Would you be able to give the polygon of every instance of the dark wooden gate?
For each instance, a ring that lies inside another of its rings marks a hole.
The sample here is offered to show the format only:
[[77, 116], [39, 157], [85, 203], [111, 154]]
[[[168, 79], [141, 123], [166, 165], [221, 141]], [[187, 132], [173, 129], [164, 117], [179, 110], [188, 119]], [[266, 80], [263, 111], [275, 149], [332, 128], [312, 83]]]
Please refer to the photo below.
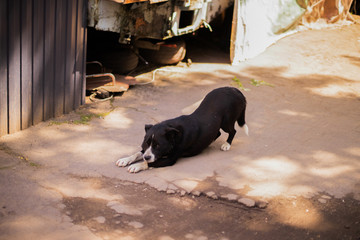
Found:
[[0, 136], [13, 133], [45, 120], [67, 113], [77, 108], [84, 103], [85, 95], [86, 33], [86, 22], [87, 0], [0, 0]]

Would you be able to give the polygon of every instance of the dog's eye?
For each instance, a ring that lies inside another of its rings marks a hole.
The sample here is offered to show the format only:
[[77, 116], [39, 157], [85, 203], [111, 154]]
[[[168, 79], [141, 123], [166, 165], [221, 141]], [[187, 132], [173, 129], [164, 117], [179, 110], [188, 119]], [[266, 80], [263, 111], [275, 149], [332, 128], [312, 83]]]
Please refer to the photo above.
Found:
[[153, 142], [152, 146], [154, 149], [158, 148], [159, 145], [157, 144], [159, 143]]

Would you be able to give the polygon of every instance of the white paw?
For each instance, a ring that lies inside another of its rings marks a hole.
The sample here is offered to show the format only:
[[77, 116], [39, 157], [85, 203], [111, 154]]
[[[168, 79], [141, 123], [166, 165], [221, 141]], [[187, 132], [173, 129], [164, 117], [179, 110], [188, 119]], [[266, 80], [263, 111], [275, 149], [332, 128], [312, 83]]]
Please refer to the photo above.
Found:
[[127, 158], [122, 158], [116, 161], [116, 165], [120, 167], [124, 167], [128, 165], [132, 162], [132, 158], [130, 157], [125, 157]]
[[131, 173], [136, 173], [141, 171], [144, 170], [148, 169], [148, 165], [146, 161], [144, 161], [137, 163], [133, 164], [128, 167], [128, 171]]
[[221, 146], [221, 150], [223, 151], [227, 151], [230, 150], [231, 145], [227, 142], [226, 142]]

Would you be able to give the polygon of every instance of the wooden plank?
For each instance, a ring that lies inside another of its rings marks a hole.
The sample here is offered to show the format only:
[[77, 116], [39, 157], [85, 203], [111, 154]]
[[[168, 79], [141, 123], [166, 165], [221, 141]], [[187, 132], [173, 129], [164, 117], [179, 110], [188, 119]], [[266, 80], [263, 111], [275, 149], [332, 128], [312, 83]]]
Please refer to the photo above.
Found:
[[33, 101], [32, 99], [33, 107], [33, 124], [43, 121], [44, 117], [44, 109], [43, 111], [44, 103], [44, 0], [34, 0], [33, 19], [33, 72], [33, 90], [32, 88], [33, 96]]
[[66, 23], [66, 6], [67, 6], [65, 1], [57, 1], [56, 6], [57, 14], [56, 14], [55, 37], [56, 41], [55, 50], [55, 71], [54, 94], [55, 97], [54, 102], [54, 112], [55, 116], [59, 116], [64, 113], [65, 83], [65, 70], [66, 58], [65, 54], [66, 50], [66, 30], [67, 32]]
[[82, 105], [85, 104], [86, 90], [86, 69], [87, 51], [87, 27], [85, 27], [84, 29], [84, 33], [83, 50], [84, 48], [83, 55], [83, 61], [82, 78], [82, 94], [81, 103]]
[[82, 87], [83, 79], [83, 72], [82, 74], [84, 61], [83, 57], [84, 57], [83, 53], [84, 49], [83, 50], [84, 34], [83, 17], [85, 16], [84, 9], [84, 0], [78, 0], [77, 11], [77, 15], [76, 20], [77, 28], [76, 35], [77, 33], [76, 40], [76, 67], [75, 82], [74, 103], [75, 103], [74, 107], [77, 108], [81, 105], [82, 100], [82, 96], [83, 86]]
[[66, 52], [66, 63], [65, 90], [66, 88], [65, 95], [65, 113], [71, 112], [74, 108], [74, 104], [75, 74], [76, 44], [76, 26], [77, 20], [76, 22], [77, 10], [77, 1], [67, 0], [67, 29]]
[[21, 66], [20, 62], [21, 58], [21, 40], [20, 17], [20, 0], [13, 0], [9, 2], [9, 23], [11, 27], [9, 27], [9, 44], [8, 42], [9, 50], [9, 62], [8, 75], [9, 79], [8, 84], [8, 93], [9, 109], [11, 110], [9, 114], [9, 132], [10, 134], [20, 130], [21, 128], [21, 90]]
[[79, 98], [78, 104], [81, 105], [86, 102], [85, 101], [86, 73], [85, 67], [86, 69], [86, 33], [87, 21], [86, 17], [87, 7], [87, 0], [80, 0], [79, 3], [79, 15], [78, 19], [79, 25], [79, 33], [80, 35], [78, 40], [79, 48], [78, 50], [79, 52], [78, 66], [79, 80], [78, 84], [79, 86], [79, 90], [76, 94]]
[[140, 2], [149, 1], [147, 0], [123, 0], [122, 3], [124, 4], [128, 4]]
[[86, 34], [86, 0], [31, 0], [0, 0], [0, 31], [2, 35], [0, 43], [0, 136], [20, 130], [47, 119], [73, 110], [84, 103], [85, 95]]
[[21, 44], [21, 64], [22, 68], [21, 73], [22, 73], [21, 84], [21, 95], [22, 93], [21, 102], [21, 120], [21, 129], [25, 129], [32, 125], [32, 12], [33, 8], [32, 1], [22, 0], [21, 4], [21, 29], [22, 33]]
[[169, 0], [150, 0], [150, 4], [154, 4], [163, 2], [167, 2]]
[[81, 104], [85, 104], [86, 90], [86, 71], [87, 51], [87, 13], [88, 1], [84, 0], [83, 1], [83, 13], [82, 17], [83, 25], [83, 40], [82, 45], [83, 53], [82, 62], [83, 60], [82, 71], [82, 83], [81, 100]]
[[56, 0], [45, 0], [45, 23], [44, 38], [45, 36], [44, 48], [45, 52], [44, 53], [45, 60], [44, 69], [44, 120], [50, 119], [50, 118], [54, 117], [54, 77], [55, 65], [54, 67], [55, 59], [55, 47], [56, 43], [55, 34], [55, 24], [56, 12], [55, 14], [56, 6]]
[[8, 10], [7, 12], [8, 6], [8, 1], [0, 1], [0, 33], [2, 33], [0, 44], [0, 136], [8, 134], [8, 97], [7, 99], [8, 93], [7, 94], [8, 87], [8, 36]]

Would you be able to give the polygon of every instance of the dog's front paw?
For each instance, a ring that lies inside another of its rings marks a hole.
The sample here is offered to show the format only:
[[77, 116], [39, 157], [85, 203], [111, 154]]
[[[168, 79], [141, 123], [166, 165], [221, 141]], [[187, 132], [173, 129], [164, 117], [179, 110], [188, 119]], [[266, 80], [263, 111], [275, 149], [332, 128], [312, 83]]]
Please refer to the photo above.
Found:
[[120, 167], [124, 167], [128, 165], [132, 162], [132, 158], [130, 157], [125, 157], [127, 158], [122, 158], [116, 161], [116, 165]]
[[226, 142], [221, 146], [221, 150], [223, 151], [227, 151], [230, 150], [231, 146], [228, 142]]
[[128, 167], [128, 171], [131, 173], [136, 173], [141, 171], [144, 170], [148, 169], [148, 165], [146, 161], [144, 161], [137, 163], [133, 164]]

